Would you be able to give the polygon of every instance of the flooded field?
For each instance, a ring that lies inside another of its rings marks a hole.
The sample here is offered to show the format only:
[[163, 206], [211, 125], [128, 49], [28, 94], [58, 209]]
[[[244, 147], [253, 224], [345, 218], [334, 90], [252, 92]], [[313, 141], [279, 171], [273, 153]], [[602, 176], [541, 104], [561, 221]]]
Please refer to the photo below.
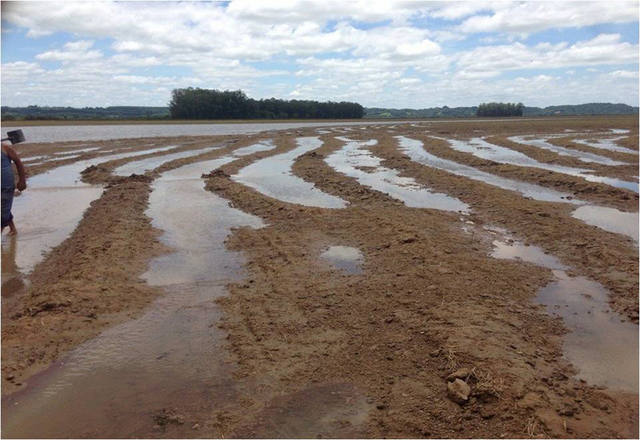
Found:
[[[590, 438], [634, 437], [638, 431], [638, 129], [637, 118], [582, 118], [294, 124], [237, 124], [158, 126], [53, 127], [47, 142], [18, 145], [29, 174], [28, 188], [13, 201], [18, 236], [2, 236], [2, 436], [18, 438], [77, 437], [215, 438], [340, 437], [535, 437]], [[27, 139], [39, 140], [39, 127], [28, 127]]]

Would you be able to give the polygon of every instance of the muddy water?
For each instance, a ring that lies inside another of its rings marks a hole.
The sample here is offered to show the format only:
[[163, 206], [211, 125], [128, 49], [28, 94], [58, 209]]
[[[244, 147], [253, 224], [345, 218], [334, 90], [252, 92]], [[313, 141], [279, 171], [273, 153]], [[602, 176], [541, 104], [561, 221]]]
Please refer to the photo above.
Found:
[[408, 207], [425, 208], [458, 212], [468, 212], [468, 205], [457, 199], [442, 193], [434, 193], [427, 188], [418, 184], [414, 179], [406, 177], [400, 177], [398, 171], [380, 166], [382, 159], [375, 156], [366, 148], [377, 144], [376, 139], [365, 142], [357, 141], [338, 137], [346, 143], [344, 147], [324, 159], [326, 163], [338, 172], [354, 178], [361, 184], [389, 195], [405, 203]]
[[539, 290], [536, 300], [547, 307], [548, 313], [561, 317], [570, 332], [564, 336], [563, 348], [565, 357], [578, 369], [577, 377], [586, 380], [589, 384], [638, 393], [638, 326], [632, 323], [623, 321], [608, 305], [608, 291], [601, 285], [584, 277], [569, 277], [565, 271], [567, 268], [553, 256], [544, 253], [541, 249], [534, 246], [524, 246], [518, 242], [508, 243], [496, 240], [492, 256], [497, 258], [518, 259], [552, 269], [556, 280]]
[[630, 154], [639, 155], [638, 151], [633, 150], [617, 145], [616, 142], [624, 138], [624, 137], [619, 137], [607, 139], [584, 140], [582, 139], [574, 139], [573, 142], [586, 145], [595, 148]]
[[320, 254], [320, 257], [328, 262], [335, 267], [349, 274], [357, 274], [362, 273], [362, 267], [363, 256], [359, 249], [353, 247], [343, 246], [332, 246]]
[[493, 243], [494, 248], [492, 253], [492, 257], [500, 259], [510, 259], [519, 260], [535, 264], [542, 267], [557, 270], [566, 270], [569, 268], [563, 264], [554, 256], [546, 253], [540, 248], [536, 246], [529, 246], [513, 241], [509, 242], [505, 242], [498, 240], [494, 240]]
[[322, 141], [316, 137], [303, 137], [296, 139], [297, 147], [289, 152], [261, 159], [241, 169], [236, 175], [232, 176], [233, 180], [248, 186], [268, 196], [285, 202], [324, 208], [344, 208], [348, 203], [337, 197], [324, 193], [313, 185], [292, 174], [292, 167], [296, 158], [310, 151], [317, 149], [322, 145]]
[[324, 122], [234, 123], [200, 124], [134, 124], [112, 125], [85, 125], [45, 126], [27, 126], [22, 128], [26, 138], [31, 142], [46, 142], [77, 141], [155, 137], [194, 136], [253, 134], [261, 132], [312, 127], [328, 127], [353, 126], [379, 124], [387, 124], [387, 122], [368, 122], [364, 121], [352, 122], [329, 121]]
[[437, 157], [425, 151], [423, 142], [401, 136], [396, 136], [399, 141], [400, 150], [406, 154], [410, 159], [418, 163], [489, 184], [504, 189], [521, 193], [525, 197], [540, 201], [559, 202], [578, 204], [585, 203], [572, 198], [572, 194], [560, 192], [542, 187], [542, 186], [505, 178], [481, 171], [475, 168]]
[[638, 213], [630, 213], [622, 212], [616, 209], [596, 206], [583, 206], [573, 211], [572, 216], [581, 220], [588, 224], [599, 227], [605, 230], [626, 235], [638, 242], [639, 238], [639, 217]]
[[532, 138], [531, 136], [515, 136], [507, 138], [514, 142], [547, 150], [552, 151], [562, 156], [574, 157], [583, 162], [590, 163], [597, 163], [605, 165], [614, 166], [626, 165], [630, 164], [626, 162], [616, 161], [607, 157], [579, 150], [575, 150], [562, 147], [550, 143], [545, 139]]
[[437, 138], [448, 141], [450, 145], [454, 150], [472, 154], [477, 157], [499, 163], [508, 164], [525, 167], [539, 168], [573, 176], [582, 178], [591, 182], [606, 184], [615, 187], [630, 190], [638, 193], [638, 183], [634, 182], [630, 182], [619, 179], [589, 174], [592, 170], [562, 166], [558, 165], [539, 162], [520, 152], [489, 143], [479, 138], [474, 138], [467, 141], [453, 139]]
[[[235, 155], [187, 165], [165, 173], [154, 183], [148, 213], [152, 217], [154, 226], [164, 231], [161, 240], [174, 249], [173, 253], [152, 260], [144, 277], [148, 283], [163, 288], [166, 293], [152, 305], [142, 317], [110, 329], [75, 350], [63, 360], [30, 381], [27, 388], [3, 400], [2, 423], [5, 437], [149, 437], [166, 436], [158, 421], [166, 411], [185, 417], [184, 424], [176, 425], [172, 434], [179, 437], [203, 437], [196, 425], [204, 426], [210, 421], [211, 413], [237, 401], [240, 385], [234, 381], [222, 347], [224, 336], [216, 326], [221, 315], [213, 300], [226, 293], [226, 283], [240, 279], [243, 273], [241, 255], [227, 250], [223, 244], [232, 227], [245, 226], [257, 228], [264, 225], [260, 219], [232, 208], [227, 201], [205, 190], [200, 176], [240, 156], [272, 147], [263, 143], [235, 151]], [[326, 386], [313, 385], [298, 394], [269, 399], [262, 417], [251, 428], [251, 432], [268, 437], [286, 433], [294, 437], [337, 436], [355, 436], [354, 427], [364, 421], [369, 407], [363, 396], [346, 384], [330, 384]]]
[[98, 198], [102, 193], [102, 187], [86, 184], [80, 181], [80, 172], [88, 167], [102, 162], [162, 151], [172, 147], [162, 148], [103, 156], [59, 167], [27, 179], [28, 189], [14, 199], [13, 212], [19, 233], [17, 238], [16, 267], [25, 275], [42, 259], [42, 254], [60, 243], [73, 231], [90, 202]]
[[[489, 184], [504, 189], [519, 192], [524, 196], [535, 200], [568, 203], [576, 205], [585, 205], [586, 202], [573, 198], [570, 194], [562, 193], [536, 185], [496, 176], [479, 170], [475, 168], [437, 157], [424, 150], [424, 144], [420, 141], [401, 136], [397, 136], [401, 150], [414, 161], [428, 166]], [[591, 205], [582, 206], [572, 213], [572, 216], [590, 225], [595, 226], [607, 231], [628, 236], [638, 241], [638, 214], [625, 212], [612, 208]]]
[[158, 156], [148, 158], [136, 161], [132, 161], [114, 169], [113, 174], [120, 176], [128, 176], [132, 174], [143, 174], [148, 171], [157, 168], [163, 164], [174, 160], [196, 156], [222, 147], [224, 146], [217, 146], [179, 152]]
[[164, 231], [161, 240], [175, 249], [174, 253], [154, 259], [144, 277], [150, 284], [163, 287], [166, 294], [153, 304], [142, 317], [110, 329], [72, 352], [68, 357], [36, 378], [26, 389], [3, 402], [3, 426], [5, 435], [24, 437], [121, 437], [154, 436], [154, 417], [164, 408], [177, 408], [185, 414], [201, 414], [221, 406], [235, 395], [231, 376], [220, 347], [223, 336], [216, 326], [220, 313], [212, 300], [226, 293], [225, 284], [238, 279], [242, 271], [242, 260], [239, 254], [225, 250], [224, 241], [233, 226], [261, 227], [261, 219], [231, 208], [227, 201], [204, 189], [200, 175], [234, 159], [229, 157], [190, 165], [165, 173], [154, 183], [148, 213], [152, 217], [154, 226]]

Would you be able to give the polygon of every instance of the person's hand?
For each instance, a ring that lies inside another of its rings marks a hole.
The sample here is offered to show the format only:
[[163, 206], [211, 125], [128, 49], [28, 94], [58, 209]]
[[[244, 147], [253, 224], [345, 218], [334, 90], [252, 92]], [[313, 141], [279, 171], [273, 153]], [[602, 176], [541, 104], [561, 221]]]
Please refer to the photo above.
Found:
[[17, 189], [20, 191], [22, 191], [26, 189], [26, 182], [23, 180], [19, 180], [17, 184]]

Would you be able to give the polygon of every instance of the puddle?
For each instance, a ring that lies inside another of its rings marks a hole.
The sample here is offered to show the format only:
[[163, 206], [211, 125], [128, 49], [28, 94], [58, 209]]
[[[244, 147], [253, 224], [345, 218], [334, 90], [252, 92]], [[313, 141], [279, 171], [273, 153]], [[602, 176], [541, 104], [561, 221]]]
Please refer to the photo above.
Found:
[[17, 236], [2, 235], [1, 252], [1, 259], [0, 259], [2, 271], [1, 276], [1, 281], [2, 285], [1, 290], [1, 294], [3, 298], [10, 297], [27, 287], [28, 287], [28, 280], [21, 277], [16, 263], [17, 241]]
[[361, 264], [362, 266], [363, 256], [359, 249], [353, 247], [341, 246], [331, 246], [319, 256], [326, 260], [335, 267], [344, 271], [350, 274], [358, 274], [362, 273]]
[[630, 130], [626, 129], [610, 129], [610, 133], [611, 132], [614, 134], [626, 134], [630, 133]]
[[493, 243], [494, 248], [491, 255], [492, 257], [500, 259], [508, 259], [519, 260], [537, 265], [543, 267], [556, 270], [566, 270], [569, 268], [564, 265], [554, 256], [546, 253], [540, 248], [536, 246], [528, 246], [515, 241], [508, 243], [503, 242], [499, 240], [494, 240]]
[[323, 192], [310, 183], [292, 174], [292, 167], [296, 158], [310, 151], [317, 149], [322, 145], [322, 141], [316, 137], [305, 137], [295, 139], [298, 146], [289, 152], [261, 159], [239, 170], [238, 174], [232, 176], [233, 180], [255, 189], [263, 194], [285, 202], [309, 206], [325, 208], [343, 208], [348, 204], [344, 200]]
[[467, 141], [463, 141], [454, 139], [438, 138], [447, 141], [454, 150], [472, 154], [477, 157], [499, 163], [543, 169], [582, 178], [590, 182], [601, 183], [616, 187], [633, 191], [638, 193], [638, 183], [626, 181], [619, 179], [589, 174], [592, 170], [562, 166], [553, 164], [539, 162], [520, 152], [489, 143], [479, 138], [474, 138]]
[[266, 140], [252, 145], [234, 150], [232, 154], [236, 156], [240, 157], [263, 151], [269, 151], [276, 148], [272, 140]]
[[[423, 142], [401, 136], [397, 136], [401, 150], [413, 161], [458, 175], [483, 182], [504, 189], [518, 192], [528, 198], [541, 201], [570, 203], [576, 205], [585, 205], [586, 202], [573, 198], [569, 198], [570, 194], [562, 193], [536, 185], [496, 176], [471, 167], [437, 157], [425, 151]], [[626, 235], [638, 241], [638, 214], [625, 212], [612, 208], [590, 205], [580, 207], [572, 213], [572, 216], [588, 224], [610, 232]]]
[[637, 242], [639, 241], [639, 214], [623, 212], [613, 208], [597, 206], [581, 206], [572, 213], [572, 216], [583, 221], [588, 224], [598, 227], [607, 231], [622, 234], [631, 237]]
[[412, 160], [418, 163], [465, 177], [492, 185], [507, 190], [518, 192], [525, 197], [540, 201], [559, 202], [577, 204], [585, 203], [573, 198], [571, 194], [558, 192], [538, 185], [500, 177], [492, 174], [481, 171], [475, 168], [437, 157], [425, 151], [423, 142], [401, 136], [398, 136], [400, 150], [404, 153]]
[[225, 337], [217, 327], [220, 313], [213, 300], [226, 293], [226, 283], [238, 279], [242, 271], [242, 259], [240, 255], [225, 248], [224, 241], [233, 226], [262, 227], [261, 219], [231, 208], [227, 201], [205, 190], [201, 175], [234, 158], [225, 158], [192, 164], [164, 173], [153, 185], [148, 213], [153, 218], [153, 226], [164, 230], [161, 240], [174, 248], [175, 252], [152, 260], [144, 277], [150, 284], [163, 287], [166, 293], [152, 304], [141, 317], [106, 330], [101, 335], [79, 347], [63, 360], [31, 381], [26, 389], [3, 400], [2, 423], [4, 436], [42, 438], [53, 437], [90, 438], [155, 437], [163, 433], [154, 429], [153, 414], [164, 408], [176, 408], [181, 413], [204, 417], [235, 398], [232, 376], [221, 347]]
[[551, 151], [563, 156], [567, 156], [576, 158], [583, 162], [592, 163], [597, 163], [610, 166], [630, 165], [628, 164], [630, 163], [618, 161], [599, 155], [578, 150], [570, 149], [558, 146], [548, 142], [544, 139], [531, 138], [530, 136], [515, 136], [507, 138], [514, 142], [539, 148]]
[[132, 161], [115, 168], [112, 173], [118, 176], [128, 176], [132, 174], [144, 174], [148, 171], [152, 170], [170, 161], [196, 156], [217, 149], [224, 147], [222, 146], [217, 146], [179, 152], [158, 156], [151, 157], [136, 161]]
[[558, 280], [541, 289], [536, 299], [546, 306], [550, 313], [562, 317], [566, 326], [571, 332], [564, 337], [564, 345], [565, 355], [579, 371], [577, 376], [591, 384], [638, 393], [638, 326], [629, 322], [622, 322], [618, 315], [610, 309], [607, 303], [608, 293], [604, 287], [583, 277], [568, 277], [564, 272], [554, 271]]
[[510, 244], [495, 240], [492, 256], [497, 258], [518, 259], [552, 269], [556, 280], [539, 290], [536, 300], [547, 307], [548, 313], [561, 317], [570, 332], [563, 337], [564, 356], [579, 370], [577, 376], [591, 384], [638, 393], [638, 326], [629, 322], [623, 322], [617, 314], [610, 309], [607, 302], [608, 292], [603, 286], [584, 277], [570, 277], [564, 272], [567, 268], [554, 257], [544, 253], [541, 249], [534, 246], [524, 246], [516, 242]]
[[336, 151], [325, 159], [326, 163], [338, 172], [354, 178], [361, 184], [389, 195], [403, 202], [409, 207], [426, 208], [467, 213], [469, 206], [458, 199], [442, 193], [434, 193], [427, 188], [418, 184], [414, 179], [407, 177], [400, 177], [398, 171], [380, 166], [382, 160], [363, 147], [377, 145], [376, 139], [365, 142], [338, 137], [337, 139], [347, 142], [342, 149]]
[[573, 139], [573, 142], [589, 146], [595, 148], [624, 153], [638, 155], [640, 152], [633, 150], [617, 145], [616, 142], [624, 138], [624, 137], [619, 137], [607, 139], [597, 139], [593, 140]]

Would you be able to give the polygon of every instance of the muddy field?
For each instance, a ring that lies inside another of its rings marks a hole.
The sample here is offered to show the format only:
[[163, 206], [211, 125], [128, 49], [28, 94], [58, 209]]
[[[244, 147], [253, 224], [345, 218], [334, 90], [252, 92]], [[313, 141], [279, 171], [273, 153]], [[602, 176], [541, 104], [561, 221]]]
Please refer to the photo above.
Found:
[[126, 139], [17, 146], [29, 173], [28, 189], [13, 202], [18, 237], [2, 236], [2, 428], [4, 437], [237, 437], [638, 438], [638, 121], [634, 116], [489, 121], [424, 121], [361, 127], [301, 128], [248, 135]]

